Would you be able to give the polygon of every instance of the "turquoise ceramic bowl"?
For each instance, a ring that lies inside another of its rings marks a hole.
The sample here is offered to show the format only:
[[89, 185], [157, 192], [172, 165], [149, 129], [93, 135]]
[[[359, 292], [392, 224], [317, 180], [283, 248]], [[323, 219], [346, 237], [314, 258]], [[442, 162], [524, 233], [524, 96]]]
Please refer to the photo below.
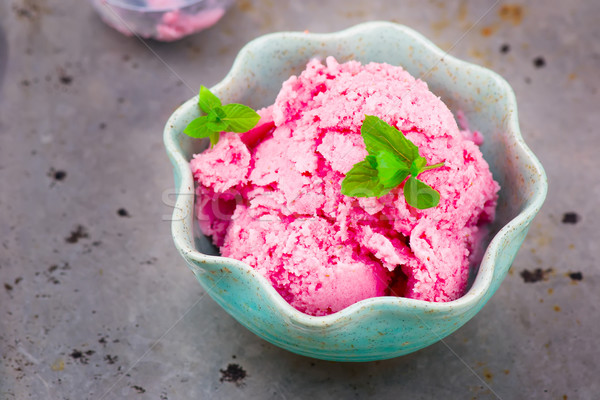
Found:
[[485, 138], [481, 150], [501, 188], [496, 217], [484, 256], [470, 290], [458, 300], [444, 303], [435, 303], [396, 297], [378, 297], [361, 301], [337, 313], [322, 317], [309, 316], [294, 309], [275, 291], [268, 281], [243, 262], [220, 256], [199, 231], [194, 216], [194, 183], [188, 164], [193, 154], [202, 151], [207, 144], [182, 135], [183, 128], [198, 115], [197, 98], [192, 98], [176, 110], [167, 123], [164, 134], [165, 146], [174, 168], [177, 197], [172, 223], [172, 234], [177, 248], [203, 287], [215, 301], [244, 326], [267, 341], [293, 352], [316, 358], [339, 361], [365, 361], [385, 359], [410, 353], [436, 342], [453, 332], [474, 316], [498, 289], [546, 196], [547, 180], [542, 166], [523, 141], [519, 129], [515, 95], [505, 80], [491, 71], [449, 56], [421, 35], [406, 27], [386, 22], [369, 22], [337, 33], [321, 34], [289, 32], [270, 34], [252, 41], [242, 49], [228, 75], [212, 89], [225, 103], [238, 102], [258, 108], [272, 104], [283, 82], [291, 75], [302, 71], [310, 58], [334, 55], [340, 62], [350, 60], [385, 62], [402, 66], [416, 77], [422, 77], [433, 91], [454, 111], [462, 110], [473, 128], [481, 131]]

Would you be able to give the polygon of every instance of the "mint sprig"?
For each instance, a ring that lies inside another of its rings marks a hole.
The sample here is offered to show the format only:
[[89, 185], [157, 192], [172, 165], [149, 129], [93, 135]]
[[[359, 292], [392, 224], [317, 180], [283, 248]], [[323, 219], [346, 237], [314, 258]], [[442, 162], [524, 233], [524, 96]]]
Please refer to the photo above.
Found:
[[420, 156], [418, 147], [404, 136], [402, 132], [388, 124], [376, 116], [366, 115], [361, 128], [361, 132], [368, 154], [364, 160], [354, 165], [342, 182], [341, 189], [342, 194], [353, 197], [381, 197], [406, 180], [403, 190], [405, 199], [408, 204], [418, 209], [425, 209], [437, 206], [440, 198], [439, 192], [417, 178], [420, 173], [443, 166], [444, 162], [428, 166], [425, 157]]
[[254, 110], [247, 106], [235, 103], [222, 105], [221, 100], [208, 89], [204, 86], [200, 86], [198, 106], [206, 115], [197, 118], [190, 122], [184, 130], [186, 135], [196, 138], [203, 138], [208, 137], [211, 143], [211, 147], [217, 144], [220, 136], [220, 132], [225, 131], [242, 133], [254, 128], [260, 119], [260, 117]]

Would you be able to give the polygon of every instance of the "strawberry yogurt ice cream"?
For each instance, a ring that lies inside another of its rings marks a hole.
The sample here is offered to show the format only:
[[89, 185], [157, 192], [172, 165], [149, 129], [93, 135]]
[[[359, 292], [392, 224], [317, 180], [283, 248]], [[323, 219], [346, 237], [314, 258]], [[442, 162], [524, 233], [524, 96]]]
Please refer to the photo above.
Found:
[[[430, 92], [425, 83], [414, 78], [400, 67], [375, 63], [363, 65], [353, 60], [341, 65], [330, 56], [324, 64], [316, 60], [311, 61], [304, 72], [287, 80], [273, 105], [257, 112], [262, 116], [258, 126], [245, 134], [223, 133], [217, 145], [194, 157], [190, 166], [198, 184], [196, 210], [201, 229], [220, 247], [222, 255], [244, 261], [264, 276], [292, 307], [311, 315], [328, 315], [366, 298], [389, 295], [439, 302], [454, 300], [463, 295], [466, 289], [470, 265], [486, 224], [493, 219], [499, 186], [493, 179], [488, 166], [474, 140], [482, 137], [469, 131], [460, 131], [452, 114], [440, 99]], [[367, 154], [360, 130], [365, 114], [377, 116], [403, 132], [430, 164], [444, 162], [444, 166], [421, 174], [419, 178], [440, 192], [440, 202], [436, 207], [422, 210], [407, 205], [400, 186], [380, 198], [354, 198], [341, 195], [341, 183], [346, 173]]]

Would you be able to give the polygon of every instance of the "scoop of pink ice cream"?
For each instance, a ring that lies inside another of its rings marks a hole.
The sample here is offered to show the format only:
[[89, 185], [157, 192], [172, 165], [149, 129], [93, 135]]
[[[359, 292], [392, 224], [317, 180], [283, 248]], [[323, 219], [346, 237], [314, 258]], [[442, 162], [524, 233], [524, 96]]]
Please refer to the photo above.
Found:
[[[247, 134], [224, 133], [216, 146], [194, 157], [191, 165], [198, 187], [197, 211], [203, 231], [214, 239], [224, 256], [242, 260], [261, 273], [292, 306], [311, 315], [326, 315], [340, 310], [358, 301], [375, 296], [396, 295], [431, 301], [451, 301], [464, 294], [468, 279], [470, 259], [481, 237], [481, 226], [493, 219], [498, 188], [477, 145], [473, 141], [481, 137], [460, 132], [452, 114], [440, 99], [429, 91], [425, 83], [415, 79], [400, 67], [375, 63], [364, 65], [354, 61], [340, 64], [330, 56], [324, 64], [316, 60], [311, 61], [304, 72], [287, 80], [272, 106], [259, 112], [262, 118], [258, 126]], [[380, 198], [351, 198], [341, 194], [341, 183], [346, 173], [367, 155], [360, 131], [365, 115], [375, 115], [404, 132], [430, 164], [445, 162], [443, 167], [422, 173], [419, 178], [440, 192], [440, 204], [434, 208], [419, 210], [406, 204], [401, 186]]]

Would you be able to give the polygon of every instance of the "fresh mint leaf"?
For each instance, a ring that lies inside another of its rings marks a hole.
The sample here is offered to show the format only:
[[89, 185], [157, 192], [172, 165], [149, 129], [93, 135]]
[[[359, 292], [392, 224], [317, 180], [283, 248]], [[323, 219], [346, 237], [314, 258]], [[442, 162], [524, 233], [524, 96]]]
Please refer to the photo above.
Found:
[[207, 126], [210, 122], [208, 116], [202, 116], [195, 119], [184, 129], [184, 133], [189, 136], [196, 138], [203, 138], [208, 137], [213, 131]]
[[387, 151], [395, 154], [409, 167], [413, 160], [419, 156], [418, 148], [398, 130], [376, 116], [366, 115], [361, 130], [361, 134], [365, 143], [366, 148], [369, 154], [375, 155], [381, 151]]
[[367, 155], [365, 159], [369, 163], [372, 168], [377, 168], [377, 161], [376, 156], [371, 155]]
[[440, 196], [439, 192], [434, 189], [422, 181], [413, 176], [411, 176], [404, 185], [404, 194], [406, 202], [410, 205], [418, 209], [425, 209], [437, 206], [439, 203]]
[[209, 113], [213, 108], [221, 106], [221, 102], [219, 98], [212, 93], [209, 89], [202, 85], [199, 92], [199, 99], [198, 104], [201, 110], [205, 112], [205, 113]]
[[210, 114], [214, 115], [215, 118], [220, 121], [228, 115], [226, 113], [222, 106], [218, 106], [218, 107], [213, 108], [210, 113]]
[[219, 98], [204, 86], [201, 86], [198, 99], [198, 107], [206, 114], [194, 120], [184, 129], [184, 133], [189, 136], [196, 138], [202, 138], [209, 137], [211, 144], [211, 148], [217, 143], [220, 137], [220, 133], [224, 131], [242, 133], [254, 128], [260, 119], [260, 116], [251, 108], [241, 104], [228, 104], [223, 106]]
[[419, 155], [419, 148], [406, 137], [403, 133], [379, 118], [371, 115], [366, 115], [361, 129], [361, 133], [368, 154], [364, 160], [354, 165], [348, 173], [342, 183], [342, 194], [355, 197], [378, 197], [383, 196], [406, 180], [403, 189], [407, 204], [419, 209], [424, 209], [434, 207], [439, 203], [440, 196], [438, 192], [424, 182], [416, 178], [422, 172], [443, 166], [444, 162], [429, 166], [425, 158]]
[[228, 124], [223, 121], [217, 121], [213, 122], [209, 122], [207, 125], [208, 129], [212, 131], [213, 132], [219, 133], [226, 130], [227, 129], [227, 125]]
[[427, 161], [424, 157], [418, 156], [413, 160], [413, 161], [411, 165], [411, 174], [414, 170], [415, 177], [418, 173], [422, 172], [427, 163]]
[[218, 131], [214, 131], [210, 133], [209, 138], [211, 144], [211, 148], [217, 144], [220, 137], [220, 132]]
[[189, 136], [196, 138], [209, 138], [211, 143], [212, 148], [218, 141], [220, 136], [220, 132], [227, 129], [227, 123], [221, 120], [212, 110], [208, 115], [199, 117], [195, 119], [184, 129], [184, 133]]
[[241, 104], [229, 104], [221, 107], [221, 109], [225, 113], [225, 117], [221, 117], [223, 121], [227, 122], [229, 131], [240, 133], [245, 132], [253, 128], [257, 124], [261, 117], [251, 108]]
[[429, 170], [438, 168], [444, 166], [444, 165], [443, 161], [442, 163], [438, 163], [433, 165], [426, 166], [421, 169], [421, 172], [427, 171]]
[[380, 181], [385, 188], [394, 188], [404, 181], [404, 179], [408, 176], [410, 172], [405, 163], [398, 158], [395, 154], [387, 151], [380, 151], [376, 156], [376, 168], [378, 172], [378, 177]]
[[379, 197], [388, 193], [390, 189], [384, 188], [378, 178], [378, 170], [371, 164], [372, 159], [368, 160], [366, 159], [354, 165], [352, 169], [347, 174], [341, 185], [341, 193], [347, 196], [354, 197]]
[[210, 111], [207, 116], [209, 122], [208, 125], [211, 130], [218, 132], [224, 131], [224, 130], [228, 129], [228, 123], [222, 119], [226, 114], [218, 108], [217, 108]]

